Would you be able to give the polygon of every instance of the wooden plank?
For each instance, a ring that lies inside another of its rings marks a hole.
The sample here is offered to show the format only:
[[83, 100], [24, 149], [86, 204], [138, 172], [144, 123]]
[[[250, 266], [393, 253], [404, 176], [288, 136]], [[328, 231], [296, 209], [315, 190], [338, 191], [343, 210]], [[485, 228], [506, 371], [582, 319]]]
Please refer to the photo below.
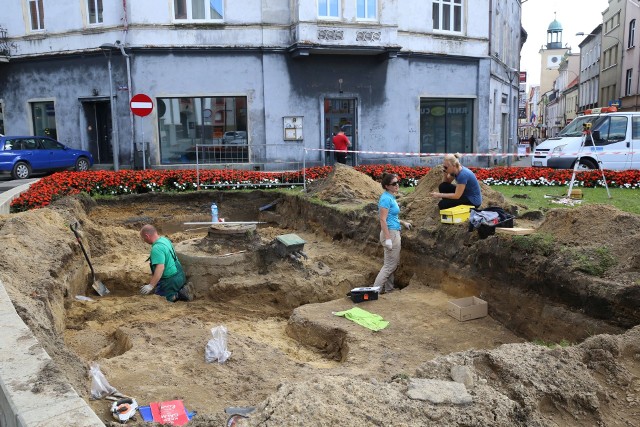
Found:
[[535, 229], [518, 227], [508, 228], [496, 227], [495, 229], [496, 233], [506, 234], [513, 235], [526, 235], [531, 234], [535, 232]]

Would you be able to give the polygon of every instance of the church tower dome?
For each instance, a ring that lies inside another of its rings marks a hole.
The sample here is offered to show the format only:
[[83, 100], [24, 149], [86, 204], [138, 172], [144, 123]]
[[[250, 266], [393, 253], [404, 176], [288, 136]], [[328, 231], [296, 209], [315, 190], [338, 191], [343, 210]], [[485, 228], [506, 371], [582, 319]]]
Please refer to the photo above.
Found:
[[547, 46], [546, 44], [547, 49], [562, 49], [562, 25], [555, 18], [555, 11], [554, 13], [554, 19], [549, 26], [547, 32]]

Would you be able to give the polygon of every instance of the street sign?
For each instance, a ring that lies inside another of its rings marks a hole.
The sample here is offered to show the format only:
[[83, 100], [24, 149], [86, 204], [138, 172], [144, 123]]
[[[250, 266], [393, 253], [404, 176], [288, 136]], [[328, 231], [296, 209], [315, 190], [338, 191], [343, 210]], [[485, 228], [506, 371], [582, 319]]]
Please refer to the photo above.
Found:
[[131, 98], [130, 105], [131, 110], [135, 115], [143, 117], [148, 115], [152, 112], [153, 108], [153, 101], [148, 95], [144, 94], [136, 94]]

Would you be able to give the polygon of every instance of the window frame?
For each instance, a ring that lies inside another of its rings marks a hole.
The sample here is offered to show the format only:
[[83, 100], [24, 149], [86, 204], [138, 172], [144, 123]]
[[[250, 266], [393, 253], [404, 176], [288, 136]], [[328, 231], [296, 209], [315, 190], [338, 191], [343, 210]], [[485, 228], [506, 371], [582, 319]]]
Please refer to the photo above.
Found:
[[[322, 0], [318, 0], [317, 5], [317, 15], [319, 19], [339, 19], [340, 17], [341, 4], [341, 0]], [[322, 14], [320, 9], [322, 1], [326, 2], [325, 13], [326, 14]], [[335, 3], [336, 14], [331, 16], [331, 3]]]
[[[104, 7], [103, 0], [86, 0], [87, 22], [88, 25], [102, 25], [104, 22]], [[93, 15], [95, 19], [95, 22], [91, 22], [92, 13], [91, 6], [95, 7]]]
[[[192, 5], [194, 0], [175, 0], [172, 2], [173, 6], [173, 20], [176, 22], [223, 22], [225, 18], [225, 9], [224, 0], [213, 0], [213, 1], [219, 2], [221, 18], [214, 18], [210, 16], [211, 10], [211, 0], [199, 0], [204, 6], [205, 18], [193, 18], [193, 7]], [[186, 17], [177, 17], [177, 4], [182, 3]]]
[[[45, 31], [45, 23], [44, 0], [28, 0], [28, 4], [30, 21], [30, 30], [33, 32]], [[38, 27], [39, 28], [34, 28], [34, 22]], [[36, 15], [34, 17], [34, 11]]]
[[627, 96], [631, 95], [632, 85], [632, 81], [633, 69], [627, 69], [625, 79], [625, 96]]
[[627, 48], [631, 48], [635, 46], [635, 39], [636, 23], [636, 19], [633, 19], [629, 22], [628, 33]]
[[[432, 0], [432, 19], [433, 31], [443, 33], [461, 34], [465, 32], [464, 23], [464, 15], [466, 3], [466, 0]], [[448, 23], [450, 28], [445, 30], [444, 25], [446, 21], [444, 15], [445, 6], [450, 7]], [[456, 22], [456, 9], [459, 9], [459, 22]], [[456, 23], [459, 23], [459, 29], [456, 29]]]
[[[356, 0], [356, 19], [359, 21], [378, 21], [378, 0]], [[364, 16], [359, 16], [359, 3], [361, 2], [363, 3], [364, 11]], [[370, 5], [373, 3], [374, 5], [374, 16], [367, 16], [370, 9]]]

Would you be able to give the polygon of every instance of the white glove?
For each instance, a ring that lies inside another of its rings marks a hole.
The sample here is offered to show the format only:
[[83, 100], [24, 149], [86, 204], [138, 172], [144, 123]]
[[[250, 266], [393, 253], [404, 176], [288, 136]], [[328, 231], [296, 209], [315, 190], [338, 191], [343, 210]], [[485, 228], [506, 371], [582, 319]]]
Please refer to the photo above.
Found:
[[403, 221], [402, 224], [406, 229], [411, 230], [412, 228], [412, 224], [406, 221]]
[[384, 243], [384, 245], [387, 249], [391, 250], [392, 248], [392, 240], [390, 239], [386, 239]]
[[151, 293], [155, 287], [150, 284], [146, 284], [148, 285], [145, 285], [140, 288], [140, 294], [145, 295], [147, 295]]

